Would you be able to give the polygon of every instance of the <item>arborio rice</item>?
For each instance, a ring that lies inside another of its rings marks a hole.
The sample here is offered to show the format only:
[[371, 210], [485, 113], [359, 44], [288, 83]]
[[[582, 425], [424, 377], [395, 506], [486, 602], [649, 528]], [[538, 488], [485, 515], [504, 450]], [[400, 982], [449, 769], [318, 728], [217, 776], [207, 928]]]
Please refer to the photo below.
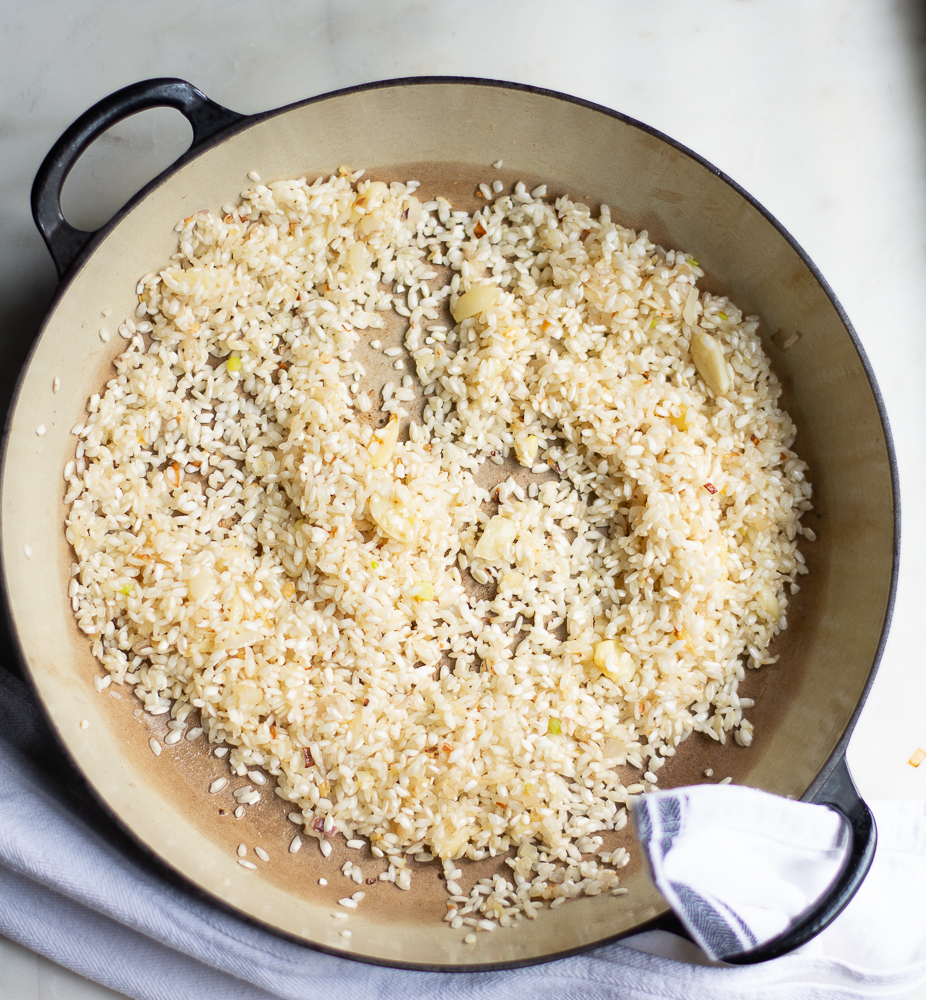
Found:
[[[628, 798], [656, 785], [660, 765], [692, 731], [749, 746], [753, 732], [736, 689], [746, 666], [761, 666], [805, 566], [795, 543], [811, 492], [754, 321], [727, 300], [698, 292], [699, 264], [579, 204], [519, 185], [469, 216], [442, 200], [420, 204], [414, 183], [385, 185], [344, 170], [328, 179], [258, 183], [220, 217], [204, 210], [178, 224], [179, 250], [165, 269], [141, 279], [137, 315], [120, 330], [130, 342], [104, 392], [91, 398], [68, 488], [67, 536], [77, 555], [71, 592], [78, 621], [112, 680], [131, 685], [149, 713], [172, 713], [174, 731], [197, 709], [211, 742], [229, 744], [232, 771], [262, 785], [268, 773], [309, 836], [361, 836], [394, 861], [397, 885], [408, 887], [405, 852], [444, 859], [454, 926], [535, 913], [542, 900], [615, 890], [625, 851], [605, 852], [598, 833], [622, 827]], [[407, 318], [406, 350], [388, 353], [415, 370], [426, 404], [407, 413], [417, 388], [407, 373], [381, 391], [385, 423], [362, 416], [374, 407], [352, 348], [374, 338], [390, 308]], [[455, 860], [512, 851], [513, 882], [498, 878], [466, 900]], [[501, 467], [511, 455], [525, 468], [518, 482], [505, 470], [485, 489], [486, 461]], [[626, 787], [615, 768], [626, 763], [640, 772]], [[238, 801], [255, 802], [261, 793], [249, 785]]]

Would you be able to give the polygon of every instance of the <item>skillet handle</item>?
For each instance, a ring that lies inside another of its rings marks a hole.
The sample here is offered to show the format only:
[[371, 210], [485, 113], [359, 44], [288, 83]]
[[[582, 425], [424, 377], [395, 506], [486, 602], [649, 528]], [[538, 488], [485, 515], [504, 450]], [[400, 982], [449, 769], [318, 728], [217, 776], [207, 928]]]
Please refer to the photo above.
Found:
[[71, 227], [61, 212], [60, 195], [66, 178], [81, 155], [96, 138], [118, 122], [140, 111], [157, 107], [171, 107], [181, 112], [193, 128], [192, 151], [223, 130], [247, 118], [212, 101], [193, 85], [181, 79], [159, 78], [140, 82], [121, 89], [96, 103], [65, 130], [42, 162], [32, 188], [31, 203], [34, 220], [52, 256], [61, 278], [96, 234]]
[[858, 793], [843, 757], [812, 799], [816, 803], [826, 805], [840, 813], [850, 827], [851, 847], [844, 866], [832, 884], [812, 908], [783, 933], [755, 949], [721, 959], [726, 962], [737, 965], [753, 964], [779, 957], [799, 947], [820, 933], [838, 916], [853, 897], [864, 879], [873, 861], [877, 840], [876, 824], [870, 809]]

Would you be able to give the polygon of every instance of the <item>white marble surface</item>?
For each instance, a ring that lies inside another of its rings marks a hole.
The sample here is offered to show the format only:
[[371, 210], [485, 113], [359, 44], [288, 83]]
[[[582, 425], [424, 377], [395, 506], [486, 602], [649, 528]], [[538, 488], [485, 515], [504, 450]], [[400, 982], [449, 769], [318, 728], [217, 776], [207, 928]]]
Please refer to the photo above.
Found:
[[[763, 203], [801, 243], [835, 290], [861, 337], [886, 400], [898, 455], [905, 514], [903, 556], [895, 618], [884, 661], [850, 748], [849, 761], [861, 791], [868, 797], [926, 797], [926, 765], [915, 771], [905, 763], [916, 746], [926, 746], [926, 678], [921, 625], [926, 598], [926, 521], [920, 516], [926, 485], [926, 340], [921, 303], [926, 299], [926, 128], [926, 43], [922, 5], [914, 0], [664, 0], [656, 5], [616, 0], [496, 0], [343, 0], [328, 3], [294, 0], [189, 0], [177, 5], [128, 3], [115, 0], [48, 0], [41, 4], [4, 4], [0, 13], [0, 167], [5, 183], [0, 186], [0, 387], [7, 382], [44, 312], [55, 282], [54, 269], [29, 217], [29, 187], [42, 157], [66, 125], [97, 99], [130, 82], [157, 75], [186, 77], [220, 103], [243, 112], [262, 111], [344, 86], [407, 75], [448, 74], [506, 79], [561, 90], [618, 109], [677, 138], [725, 171]], [[65, 204], [74, 223], [96, 224], [185, 147], [189, 128], [174, 112], [151, 112], [110, 132], [86, 157], [66, 192]], [[0, 1000], [100, 998], [113, 995], [0, 938]]]

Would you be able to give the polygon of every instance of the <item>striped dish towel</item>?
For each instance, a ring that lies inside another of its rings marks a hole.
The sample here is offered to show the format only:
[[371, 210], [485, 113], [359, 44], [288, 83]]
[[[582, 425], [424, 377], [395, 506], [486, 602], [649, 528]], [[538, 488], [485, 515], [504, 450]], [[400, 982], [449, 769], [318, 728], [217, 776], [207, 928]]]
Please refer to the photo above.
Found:
[[633, 818], [656, 884], [694, 940], [713, 960], [745, 952], [771, 940], [811, 907], [836, 876], [848, 851], [848, 836], [842, 818], [828, 807], [794, 801], [744, 786], [712, 784], [679, 788], [640, 797], [633, 808]]

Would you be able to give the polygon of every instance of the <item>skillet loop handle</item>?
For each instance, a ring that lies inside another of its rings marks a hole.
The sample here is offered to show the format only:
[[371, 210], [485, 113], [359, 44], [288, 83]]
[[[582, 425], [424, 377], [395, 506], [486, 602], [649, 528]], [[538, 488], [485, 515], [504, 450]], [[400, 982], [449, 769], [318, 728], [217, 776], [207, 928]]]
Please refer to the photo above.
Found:
[[834, 881], [815, 905], [788, 929], [762, 946], [740, 954], [722, 958], [725, 962], [738, 965], [755, 964], [779, 957], [801, 946], [824, 930], [842, 911], [851, 900], [863, 881], [873, 861], [877, 840], [877, 831], [874, 818], [869, 808], [859, 795], [843, 757], [822, 787], [813, 797], [812, 801], [826, 805], [840, 813], [849, 826], [851, 846], [846, 862]]
[[60, 196], [66, 178], [81, 155], [94, 140], [118, 122], [140, 111], [157, 107], [171, 107], [181, 112], [193, 128], [191, 152], [220, 132], [244, 120], [246, 116], [234, 112], [212, 101], [190, 83], [180, 79], [160, 78], [140, 82], [121, 89], [96, 103], [65, 130], [45, 158], [38, 171], [32, 188], [31, 203], [34, 220], [52, 256], [60, 277], [63, 276], [96, 234], [75, 228], [66, 221], [61, 211]]

